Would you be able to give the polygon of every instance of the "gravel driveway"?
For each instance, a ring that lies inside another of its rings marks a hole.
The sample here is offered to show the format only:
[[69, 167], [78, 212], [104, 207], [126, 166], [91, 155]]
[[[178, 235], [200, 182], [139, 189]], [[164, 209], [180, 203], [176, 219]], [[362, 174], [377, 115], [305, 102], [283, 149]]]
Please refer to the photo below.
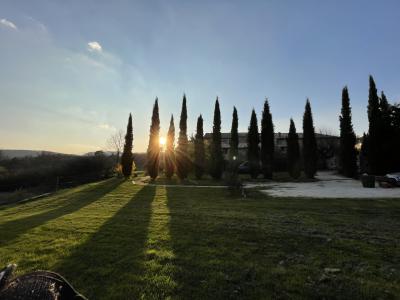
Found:
[[[319, 172], [316, 178], [320, 181], [312, 182], [272, 182], [257, 184], [257, 187], [265, 188], [266, 189], [261, 191], [271, 196], [282, 197], [303, 197], [326, 198], [400, 198], [400, 188], [382, 188], [377, 186], [376, 188], [363, 188], [360, 181], [343, 177], [330, 172]], [[246, 187], [252, 187], [249, 183]]]

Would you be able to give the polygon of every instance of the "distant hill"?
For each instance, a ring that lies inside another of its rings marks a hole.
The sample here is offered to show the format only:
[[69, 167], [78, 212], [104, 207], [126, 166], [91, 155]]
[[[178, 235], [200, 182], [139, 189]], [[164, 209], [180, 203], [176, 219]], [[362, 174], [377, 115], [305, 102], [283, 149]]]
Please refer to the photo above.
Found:
[[5, 157], [10, 158], [14, 158], [31, 157], [35, 157], [43, 154], [48, 155], [66, 155], [66, 154], [48, 151], [36, 150], [22, 150], [4, 149], [0, 149], [1, 154]]
[[101, 152], [105, 155], [107, 156], [116, 155], [116, 152], [114, 151], [104, 151], [100, 150], [98, 151], [88, 152], [82, 155], [85, 156], [93, 156], [97, 153], [95, 152]]

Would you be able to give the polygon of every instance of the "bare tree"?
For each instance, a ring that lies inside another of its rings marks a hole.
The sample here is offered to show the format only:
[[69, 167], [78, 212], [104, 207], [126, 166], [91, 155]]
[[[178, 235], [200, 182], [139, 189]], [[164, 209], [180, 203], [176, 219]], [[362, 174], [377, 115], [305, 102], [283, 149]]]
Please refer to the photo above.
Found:
[[120, 154], [123, 150], [124, 144], [124, 134], [123, 130], [120, 129], [109, 137], [106, 143], [107, 148], [112, 151], [116, 152], [117, 158], [117, 163], [119, 163]]

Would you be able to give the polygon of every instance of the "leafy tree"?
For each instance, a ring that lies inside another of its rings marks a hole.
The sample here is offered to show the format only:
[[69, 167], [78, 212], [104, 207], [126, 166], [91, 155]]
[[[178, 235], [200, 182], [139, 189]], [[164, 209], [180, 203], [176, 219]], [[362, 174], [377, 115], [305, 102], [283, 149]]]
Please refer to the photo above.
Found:
[[250, 124], [248, 128], [248, 137], [247, 135], [248, 150], [247, 154], [250, 171], [250, 174], [253, 179], [257, 178], [260, 170], [260, 152], [259, 145], [260, 139], [259, 134], [257, 117], [254, 109], [253, 108], [251, 116]]
[[229, 156], [229, 160], [232, 161], [234, 157], [237, 157], [238, 155], [238, 146], [239, 142], [238, 127], [238, 119], [237, 110], [235, 106], [233, 109], [232, 121], [231, 130], [230, 141]]
[[132, 152], [133, 144], [133, 134], [132, 121], [132, 117], [130, 113], [128, 120], [127, 129], [125, 137], [125, 141], [122, 156], [121, 158], [122, 172], [125, 178], [126, 178], [130, 177], [132, 172], [133, 156]]
[[376, 86], [374, 80], [371, 75], [369, 78], [369, 88], [368, 111], [369, 128], [368, 135], [368, 149], [367, 156], [369, 171], [369, 173], [375, 174], [379, 174], [379, 158], [380, 136], [379, 138], [380, 130], [380, 112], [379, 105], [380, 107], [379, 99]]
[[224, 162], [223, 157], [221, 141], [221, 117], [218, 96], [215, 103], [214, 116], [213, 127], [212, 138], [210, 146], [210, 172], [211, 176], [215, 179], [221, 179], [223, 171], [223, 166]]
[[203, 120], [202, 115], [200, 115], [197, 120], [197, 127], [194, 145], [195, 143], [194, 152], [195, 159], [194, 160], [195, 175], [197, 179], [201, 179], [203, 175], [204, 171], [205, 161], [205, 150], [204, 141], [203, 124]]
[[290, 126], [287, 141], [287, 152], [288, 170], [291, 177], [296, 179], [300, 177], [301, 173], [300, 164], [300, 155], [299, 140], [295, 125], [293, 119], [290, 119]]
[[152, 118], [151, 122], [150, 131], [149, 143], [147, 151], [147, 171], [149, 175], [153, 180], [157, 178], [159, 169], [159, 161], [160, 149], [159, 140], [160, 122], [159, 115], [158, 98], [156, 98], [153, 108]]
[[186, 98], [185, 94], [183, 97], [181, 114], [180, 119], [180, 126], [179, 124], [180, 129], [178, 139], [178, 144], [175, 155], [176, 157], [176, 172], [179, 178], [183, 180], [187, 178], [190, 168], [190, 160], [188, 156], [188, 148], [187, 125], [187, 115]]
[[269, 106], [268, 99], [265, 99], [264, 106], [261, 123], [261, 155], [262, 171], [264, 178], [268, 179], [272, 179], [272, 172], [274, 153], [275, 148], [274, 143], [274, 128], [272, 120], [272, 116], [270, 112], [270, 108]]
[[168, 179], [169, 179], [173, 176], [175, 168], [175, 152], [174, 154], [175, 132], [174, 119], [172, 114], [170, 121], [167, 137], [165, 155], [165, 174]]
[[356, 136], [353, 129], [352, 121], [352, 117], [350, 104], [350, 100], [347, 87], [344, 87], [342, 91], [342, 104], [341, 115], [339, 116], [340, 124], [340, 153], [339, 151], [340, 159], [340, 171], [344, 176], [351, 177], [357, 177], [357, 152], [355, 148], [356, 140]]
[[307, 178], [314, 178], [317, 170], [317, 162], [318, 158], [317, 151], [317, 146], [313, 121], [312, 113], [310, 104], [309, 99], [307, 99], [303, 119], [303, 149], [304, 171]]

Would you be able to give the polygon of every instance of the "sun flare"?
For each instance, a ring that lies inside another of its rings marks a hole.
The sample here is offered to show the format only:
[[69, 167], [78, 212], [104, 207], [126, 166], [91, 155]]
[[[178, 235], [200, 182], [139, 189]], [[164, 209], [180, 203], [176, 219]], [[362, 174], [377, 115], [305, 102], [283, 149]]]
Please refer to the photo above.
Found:
[[163, 146], [166, 144], [166, 138], [164, 137], [160, 137], [159, 140], [160, 145]]

